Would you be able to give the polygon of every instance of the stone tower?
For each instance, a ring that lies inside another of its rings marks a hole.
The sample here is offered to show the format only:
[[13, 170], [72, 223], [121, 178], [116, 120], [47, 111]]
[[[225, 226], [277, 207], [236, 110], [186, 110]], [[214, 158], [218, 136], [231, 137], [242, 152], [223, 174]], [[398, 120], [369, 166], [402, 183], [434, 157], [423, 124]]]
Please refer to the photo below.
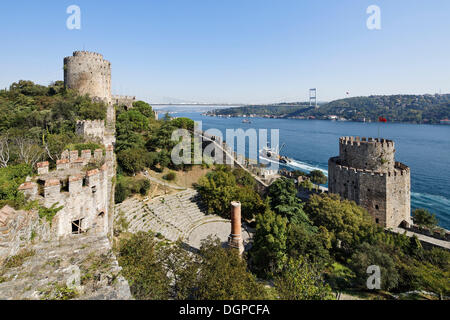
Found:
[[72, 56], [64, 58], [64, 82], [67, 88], [76, 90], [82, 95], [88, 94], [91, 98], [101, 100], [107, 103], [111, 103], [111, 65], [109, 61], [105, 60], [101, 54], [92, 52], [82, 51], [75, 51]]
[[64, 57], [64, 82], [66, 87], [75, 90], [81, 95], [88, 95], [95, 101], [101, 101], [107, 104], [107, 111], [106, 122], [102, 123], [88, 120], [84, 120], [77, 122], [77, 133], [86, 137], [93, 137], [98, 138], [102, 141], [104, 145], [109, 145], [115, 142], [114, 134], [115, 130], [115, 109], [112, 102], [111, 87], [111, 63], [103, 58], [102, 54], [84, 51], [75, 51], [72, 56]]
[[410, 224], [410, 169], [405, 165], [395, 161], [395, 145], [393, 141], [383, 139], [352, 137], [341, 137], [339, 143], [339, 157], [329, 158], [329, 192], [338, 194], [343, 198], [354, 201], [368, 210], [378, 225], [385, 227], [397, 227], [404, 221]]

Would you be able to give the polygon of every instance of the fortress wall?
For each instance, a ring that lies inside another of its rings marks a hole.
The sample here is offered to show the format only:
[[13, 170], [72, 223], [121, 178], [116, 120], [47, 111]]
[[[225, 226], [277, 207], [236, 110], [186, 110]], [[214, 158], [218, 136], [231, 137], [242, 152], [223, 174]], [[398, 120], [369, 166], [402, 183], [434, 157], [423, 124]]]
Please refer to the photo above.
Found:
[[399, 226], [404, 221], [410, 224], [412, 223], [410, 201], [411, 196], [410, 191], [411, 186], [410, 177], [410, 169], [402, 163], [396, 163], [396, 169], [393, 175], [390, 175], [387, 180], [387, 187], [389, 192], [387, 194], [387, 201], [388, 205], [387, 210], [387, 226]]
[[112, 104], [121, 106], [123, 105], [127, 107], [127, 109], [131, 108], [133, 107], [133, 103], [136, 102], [136, 97], [134, 96], [129, 96], [113, 95], [112, 98]]
[[86, 138], [92, 138], [97, 140], [102, 141], [104, 140], [105, 132], [105, 124], [104, 120], [78, 120], [76, 124], [76, 134], [79, 135], [83, 136]]
[[395, 146], [393, 141], [382, 139], [351, 137], [341, 137], [340, 142], [340, 156], [329, 159], [329, 192], [339, 194], [342, 198], [353, 200], [358, 204], [367, 209], [377, 223], [385, 227], [397, 227], [404, 221], [410, 223], [410, 170], [408, 166], [395, 161]]
[[365, 208], [372, 216], [377, 223], [384, 226], [386, 222], [387, 200], [386, 196], [387, 192], [387, 182], [388, 174], [378, 173], [368, 170], [358, 169], [340, 165], [337, 162], [338, 158], [331, 158], [329, 161], [329, 192], [340, 195], [342, 198], [354, 201], [359, 205]]
[[365, 208], [373, 218], [374, 222], [382, 226], [387, 226], [387, 213], [388, 203], [387, 199], [388, 189], [387, 184], [388, 174], [378, 174], [371, 172], [366, 172], [360, 171], [360, 183], [359, 188], [360, 196], [358, 204]]
[[[112, 223], [110, 226], [110, 220], [114, 210], [113, 179], [115, 172], [115, 157], [113, 147], [108, 146], [104, 157], [102, 149], [95, 150], [92, 158], [92, 150], [83, 150], [80, 157], [78, 151], [71, 151], [65, 150], [61, 155], [66, 159], [58, 161], [60, 168], [56, 172], [41, 174], [36, 178], [44, 182], [40, 195], [37, 182], [26, 182], [18, 188], [29, 200], [39, 200], [42, 205], [48, 208], [55, 204], [63, 207], [55, 216], [53, 222], [54, 232], [58, 237], [72, 234], [72, 221], [81, 220], [81, 226], [84, 232], [93, 232], [104, 235], [112, 233]], [[95, 160], [105, 159], [105, 163], [98, 169], [77, 173], [77, 169], [82, 170], [85, 164]], [[69, 165], [62, 169], [61, 165]]]
[[51, 194], [45, 193], [44, 198], [46, 207], [50, 207], [54, 202], [63, 207], [55, 216], [54, 221], [57, 226], [57, 236], [64, 236], [72, 233], [72, 221], [81, 221], [81, 227], [84, 232], [94, 232], [98, 234], [106, 234], [108, 230], [107, 225], [108, 205], [109, 195], [107, 185], [108, 175], [103, 173], [101, 170], [96, 169], [87, 172], [85, 177], [79, 176], [71, 176], [68, 181], [69, 185], [68, 193], [60, 190], [61, 181], [51, 190]]
[[393, 171], [395, 163], [395, 145], [393, 141], [382, 139], [369, 138], [351, 137], [342, 137], [339, 142], [339, 154], [342, 164], [351, 167], [381, 172], [388, 171]]

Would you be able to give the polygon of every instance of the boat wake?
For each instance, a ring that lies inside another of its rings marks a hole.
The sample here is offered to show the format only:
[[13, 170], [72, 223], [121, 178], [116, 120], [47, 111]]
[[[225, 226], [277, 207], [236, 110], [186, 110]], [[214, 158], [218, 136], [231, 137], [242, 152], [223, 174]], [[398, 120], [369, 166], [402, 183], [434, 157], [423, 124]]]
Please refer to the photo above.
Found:
[[328, 171], [323, 169], [319, 167], [313, 166], [303, 162], [298, 161], [294, 159], [292, 159], [292, 161], [288, 164], [284, 166], [287, 166], [295, 169], [296, 168], [304, 170], [302, 171], [307, 171], [308, 173], [315, 170], [319, 170], [323, 172], [327, 177], [328, 175]]
[[327, 177], [328, 175], [328, 171], [323, 169], [319, 167], [313, 166], [303, 162], [293, 159], [289, 159], [292, 160], [288, 163], [281, 163], [268, 158], [260, 158], [260, 162], [262, 163], [269, 162], [274, 163], [280, 165], [278, 166], [288, 167], [292, 169], [300, 169], [305, 172], [308, 173], [315, 170], [319, 170], [323, 172]]
[[450, 199], [443, 196], [430, 194], [411, 192], [411, 203], [412, 209], [419, 208], [423, 208], [427, 209], [431, 212], [436, 214], [436, 216], [439, 220], [439, 225], [447, 229], [450, 229], [450, 219], [447, 213], [450, 206]]

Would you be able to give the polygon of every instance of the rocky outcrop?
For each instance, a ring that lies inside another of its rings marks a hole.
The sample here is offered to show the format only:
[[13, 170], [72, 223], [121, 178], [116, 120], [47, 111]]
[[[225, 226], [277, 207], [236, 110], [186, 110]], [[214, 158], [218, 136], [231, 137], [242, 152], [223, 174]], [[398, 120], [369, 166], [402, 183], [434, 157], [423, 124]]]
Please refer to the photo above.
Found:
[[17, 265], [18, 258], [10, 257], [3, 265], [0, 270], [0, 299], [30, 299], [34, 300], [59, 299], [119, 300], [132, 298], [127, 281], [119, 273], [121, 269], [113, 253], [109, 242], [106, 236], [75, 235], [48, 242], [42, 241], [26, 248], [27, 255], [23, 262]]

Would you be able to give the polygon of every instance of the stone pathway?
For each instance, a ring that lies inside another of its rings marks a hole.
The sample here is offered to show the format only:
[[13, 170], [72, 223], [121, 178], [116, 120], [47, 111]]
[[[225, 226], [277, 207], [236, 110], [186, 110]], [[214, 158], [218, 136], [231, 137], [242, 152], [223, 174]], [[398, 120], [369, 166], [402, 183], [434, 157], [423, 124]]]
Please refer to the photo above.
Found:
[[169, 188], [177, 190], [186, 190], [186, 188], [182, 187], [167, 183], [166, 181], [160, 180], [160, 179], [149, 176], [147, 172], [144, 171], [143, 174], [147, 179], [151, 181], [159, 184], [164, 185]]
[[450, 242], [448, 241], [438, 239], [421, 234], [410, 231], [407, 230], [399, 227], [395, 227], [397, 228], [386, 228], [386, 230], [390, 230], [393, 232], [400, 234], [404, 234], [406, 232], [407, 237], [411, 237], [416, 236], [419, 240], [430, 244], [436, 246], [449, 250], [450, 250]]

